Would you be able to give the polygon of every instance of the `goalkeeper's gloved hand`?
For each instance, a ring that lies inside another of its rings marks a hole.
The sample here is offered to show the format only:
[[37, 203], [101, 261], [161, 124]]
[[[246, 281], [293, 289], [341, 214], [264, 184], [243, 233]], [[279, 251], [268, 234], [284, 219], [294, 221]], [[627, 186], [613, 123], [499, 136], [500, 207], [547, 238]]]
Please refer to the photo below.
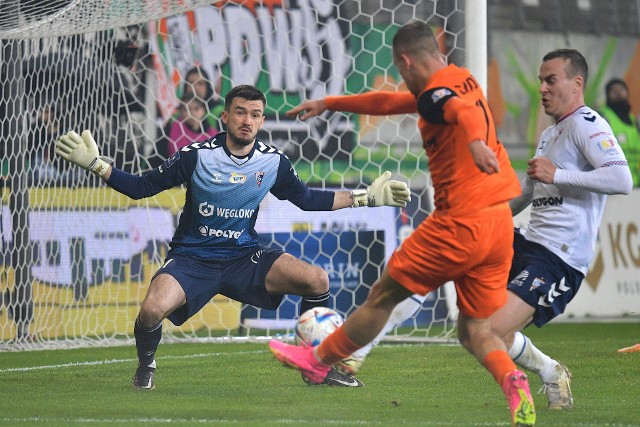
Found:
[[72, 130], [66, 134], [60, 137], [55, 143], [55, 153], [66, 160], [76, 164], [86, 170], [88, 170], [101, 177], [105, 174], [111, 162], [109, 158], [100, 157], [97, 145], [89, 130], [82, 131], [82, 137]]
[[388, 180], [391, 176], [391, 172], [387, 171], [374, 180], [372, 184], [366, 189], [352, 191], [353, 202], [352, 207], [359, 207], [366, 206], [370, 207], [383, 206], [389, 206], [406, 207], [407, 203], [411, 200], [410, 191], [406, 183], [394, 180]]

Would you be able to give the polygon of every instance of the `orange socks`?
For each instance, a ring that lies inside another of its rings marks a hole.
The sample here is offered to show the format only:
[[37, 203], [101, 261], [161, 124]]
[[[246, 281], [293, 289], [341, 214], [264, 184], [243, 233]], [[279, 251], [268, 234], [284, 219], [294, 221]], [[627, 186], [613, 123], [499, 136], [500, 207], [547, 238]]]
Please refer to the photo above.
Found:
[[316, 355], [322, 363], [330, 366], [340, 361], [362, 347], [362, 346], [353, 342], [344, 331], [344, 326], [341, 326], [324, 340], [316, 349]]
[[507, 374], [517, 369], [517, 367], [506, 351], [495, 350], [486, 355], [482, 362], [483, 366], [491, 373], [498, 384], [502, 386], [502, 380]]

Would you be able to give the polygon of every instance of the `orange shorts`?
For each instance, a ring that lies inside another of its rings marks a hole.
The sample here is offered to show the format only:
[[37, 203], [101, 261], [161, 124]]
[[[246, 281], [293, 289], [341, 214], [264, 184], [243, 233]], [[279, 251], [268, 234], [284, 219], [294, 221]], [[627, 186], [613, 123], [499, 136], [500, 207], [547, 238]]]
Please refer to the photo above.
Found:
[[507, 281], [513, 254], [513, 220], [508, 204], [503, 203], [466, 216], [431, 215], [410, 235], [394, 253], [388, 263], [388, 272], [393, 279], [412, 292], [423, 295], [435, 290], [448, 281], [453, 280], [456, 288], [458, 309], [466, 315], [475, 318], [487, 318], [507, 302]]

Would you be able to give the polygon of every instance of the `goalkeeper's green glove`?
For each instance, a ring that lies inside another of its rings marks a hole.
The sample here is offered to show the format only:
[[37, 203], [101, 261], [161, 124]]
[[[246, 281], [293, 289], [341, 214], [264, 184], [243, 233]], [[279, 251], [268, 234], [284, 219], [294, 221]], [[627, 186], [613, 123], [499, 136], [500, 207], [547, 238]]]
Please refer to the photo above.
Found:
[[55, 153], [66, 160], [76, 164], [86, 170], [88, 170], [101, 177], [105, 174], [108, 169], [111, 162], [109, 158], [100, 157], [97, 145], [89, 130], [82, 131], [82, 137], [73, 131], [69, 132], [65, 135], [61, 136], [55, 143]]
[[374, 180], [372, 184], [365, 190], [352, 190], [351, 192], [353, 199], [352, 207], [361, 207], [366, 206], [370, 207], [383, 206], [389, 206], [406, 207], [407, 203], [411, 200], [410, 191], [406, 183], [394, 180], [388, 180], [391, 176], [391, 172], [387, 171]]

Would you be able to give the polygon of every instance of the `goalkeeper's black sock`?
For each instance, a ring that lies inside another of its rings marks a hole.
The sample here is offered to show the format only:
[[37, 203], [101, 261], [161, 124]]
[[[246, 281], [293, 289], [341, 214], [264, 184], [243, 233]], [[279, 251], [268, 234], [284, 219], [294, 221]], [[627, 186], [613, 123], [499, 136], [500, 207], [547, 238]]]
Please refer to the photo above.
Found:
[[327, 291], [327, 292], [320, 295], [312, 296], [308, 296], [302, 297], [300, 304], [300, 308], [299, 313], [301, 315], [308, 310], [317, 307], [328, 307], [330, 292], [331, 291]]
[[134, 330], [134, 334], [136, 342], [137, 353], [140, 366], [155, 367], [155, 353], [161, 339], [162, 331], [162, 322], [148, 329], [141, 325], [138, 317], [135, 322]]

